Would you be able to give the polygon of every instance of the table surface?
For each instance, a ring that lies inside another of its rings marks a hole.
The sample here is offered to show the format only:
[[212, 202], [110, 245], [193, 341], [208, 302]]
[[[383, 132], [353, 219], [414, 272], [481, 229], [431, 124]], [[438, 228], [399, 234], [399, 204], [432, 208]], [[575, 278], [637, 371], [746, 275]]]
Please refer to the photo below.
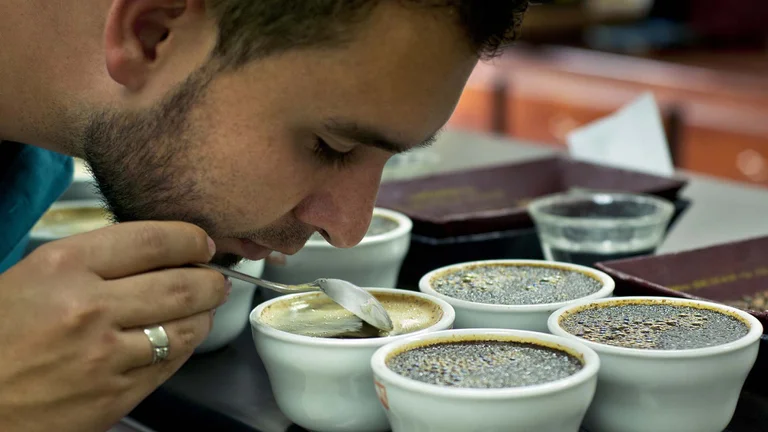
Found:
[[[193, 413], [198, 407], [224, 411], [233, 422], [217, 430], [257, 430], [261, 432], [284, 432], [292, 430], [291, 422], [279, 411], [272, 397], [267, 377], [251, 340], [250, 331], [246, 330], [234, 343], [218, 352], [193, 357], [182, 369], [137, 409], [134, 415], [143, 420], [161, 414], [166, 407], [157, 408], [153, 406], [179, 399], [181, 406], [166, 409], [170, 411], [187, 412], [193, 424], [196, 420]], [[689, 183], [682, 195], [694, 202], [670, 233], [659, 253], [674, 252], [768, 234], [768, 191], [753, 187], [706, 177], [681, 173], [690, 179]], [[443, 133], [431, 150], [440, 157], [440, 171], [447, 171], [536, 159], [554, 154], [557, 149], [510, 141], [506, 139], [454, 131]], [[746, 401], [747, 405], [761, 404], [759, 411], [768, 411], [762, 399], [758, 401]], [[168, 428], [146, 422], [152, 428], [158, 430], [184, 430], [184, 428]], [[236, 363], [247, 365], [243, 367], [228, 368]]]
[[[295, 425], [283, 415], [275, 403], [264, 367], [255, 349], [249, 328], [231, 344], [218, 351], [194, 356], [158, 391], [147, 399], [133, 415], [157, 432], [184, 431], [196, 429], [237, 432], [310, 432]], [[768, 425], [768, 401], [763, 397], [743, 393], [733, 419], [726, 432], [755, 432], [766, 429], [762, 425]], [[218, 414], [214, 421], [210, 415], [213, 410]], [[129, 432], [125, 430], [115, 430], [109, 432]], [[257, 294], [254, 303], [261, 301]]]

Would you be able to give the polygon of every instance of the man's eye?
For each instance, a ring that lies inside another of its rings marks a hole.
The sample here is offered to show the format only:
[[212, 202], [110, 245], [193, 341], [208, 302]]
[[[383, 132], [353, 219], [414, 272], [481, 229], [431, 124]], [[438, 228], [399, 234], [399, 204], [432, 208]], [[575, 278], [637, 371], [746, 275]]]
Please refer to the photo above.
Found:
[[313, 150], [316, 156], [324, 163], [338, 167], [342, 167], [350, 162], [352, 155], [352, 151], [344, 152], [339, 151], [333, 148], [329, 145], [320, 137], [316, 137]]

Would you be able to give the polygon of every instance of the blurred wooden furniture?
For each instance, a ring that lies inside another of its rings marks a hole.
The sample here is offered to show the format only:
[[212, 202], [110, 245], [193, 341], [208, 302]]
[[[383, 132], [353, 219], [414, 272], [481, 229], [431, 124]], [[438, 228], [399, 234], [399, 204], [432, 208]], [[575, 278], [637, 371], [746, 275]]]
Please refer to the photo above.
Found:
[[[629, 57], [571, 48], [533, 48], [519, 47], [511, 50], [493, 65], [480, 65], [477, 74], [485, 80], [476, 79], [456, 109], [456, 119], [466, 119], [461, 127], [481, 131], [501, 133], [517, 138], [564, 147], [566, 134], [574, 128], [609, 114], [646, 91], [653, 92], [661, 108], [668, 139], [676, 166], [688, 170], [744, 182], [768, 186], [768, 54], [755, 53], [717, 54], [686, 53], [648, 58]], [[501, 88], [505, 96], [498, 96]]]
[[479, 63], [470, 77], [461, 96], [456, 108], [447, 126], [453, 128], [482, 132], [488, 132], [503, 129], [503, 116], [506, 94], [506, 81], [500, 69], [493, 64]]

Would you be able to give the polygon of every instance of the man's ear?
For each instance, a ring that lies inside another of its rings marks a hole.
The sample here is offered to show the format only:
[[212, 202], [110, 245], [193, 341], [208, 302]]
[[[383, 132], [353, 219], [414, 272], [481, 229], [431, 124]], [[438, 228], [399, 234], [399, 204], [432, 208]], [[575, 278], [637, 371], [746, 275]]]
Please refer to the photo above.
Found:
[[151, 74], [153, 67], [167, 42], [173, 37], [181, 19], [189, 15], [205, 15], [205, 0], [114, 0], [108, 14], [105, 30], [106, 67], [112, 79], [132, 91], [137, 91], [145, 85]]

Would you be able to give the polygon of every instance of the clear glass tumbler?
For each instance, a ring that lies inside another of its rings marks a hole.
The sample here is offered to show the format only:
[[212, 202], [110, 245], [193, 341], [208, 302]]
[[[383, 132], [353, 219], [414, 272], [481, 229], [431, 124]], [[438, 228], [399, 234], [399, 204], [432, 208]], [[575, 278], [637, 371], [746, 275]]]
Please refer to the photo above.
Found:
[[591, 266], [597, 262], [653, 254], [665, 237], [666, 229], [674, 212], [674, 205], [669, 201], [649, 195], [625, 193], [581, 192], [572, 192], [551, 195], [536, 199], [529, 204], [528, 210], [536, 226], [546, 260], [566, 262]]

